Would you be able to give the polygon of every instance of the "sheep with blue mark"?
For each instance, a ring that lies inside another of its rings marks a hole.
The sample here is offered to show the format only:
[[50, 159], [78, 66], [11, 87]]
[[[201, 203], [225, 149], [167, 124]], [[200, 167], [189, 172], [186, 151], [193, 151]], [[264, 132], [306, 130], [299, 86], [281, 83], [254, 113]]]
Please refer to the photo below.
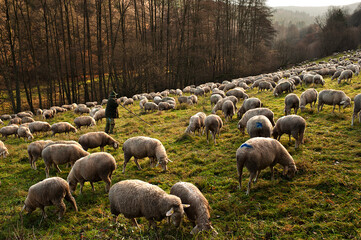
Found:
[[250, 136], [250, 138], [259, 137], [271, 137], [272, 129], [273, 127], [269, 119], [266, 117], [262, 115], [258, 115], [249, 119], [246, 126], [247, 131]]
[[258, 137], [256, 138], [252, 138], [245, 142], [238, 148], [236, 153], [237, 165], [238, 178], [240, 189], [241, 187], [242, 175], [244, 165], [250, 173], [250, 177], [249, 180], [246, 194], [249, 195], [250, 190], [252, 181], [256, 182], [261, 171], [262, 170], [270, 166], [271, 174], [271, 181], [274, 177], [273, 167], [278, 163], [283, 166], [283, 175], [287, 175], [288, 178], [293, 178], [297, 170], [296, 165], [292, 157], [281, 143], [274, 139], [268, 138]]
[[263, 115], [267, 117], [270, 121], [273, 127], [275, 124], [273, 118], [274, 118], [274, 114], [270, 109], [266, 108], [257, 108], [255, 109], [251, 109], [246, 112], [238, 123], [237, 127], [242, 134], [244, 134], [244, 129], [245, 129], [250, 118], [251, 118], [258, 115]]

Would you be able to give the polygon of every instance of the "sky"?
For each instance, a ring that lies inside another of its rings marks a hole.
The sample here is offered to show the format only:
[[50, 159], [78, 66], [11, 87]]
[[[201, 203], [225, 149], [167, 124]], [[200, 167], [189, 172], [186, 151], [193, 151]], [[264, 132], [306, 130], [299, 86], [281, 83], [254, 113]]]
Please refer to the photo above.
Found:
[[359, 2], [361, 3], [361, 0], [316, 0], [318, 1], [312, 0], [305, 0], [299, 1], [301, 0], [296, 1], [284, 0], [267, 0], [266, 3], [267, 5], [272, 7], [281, 6], [329, 6], [333, 6], [346, 5]]

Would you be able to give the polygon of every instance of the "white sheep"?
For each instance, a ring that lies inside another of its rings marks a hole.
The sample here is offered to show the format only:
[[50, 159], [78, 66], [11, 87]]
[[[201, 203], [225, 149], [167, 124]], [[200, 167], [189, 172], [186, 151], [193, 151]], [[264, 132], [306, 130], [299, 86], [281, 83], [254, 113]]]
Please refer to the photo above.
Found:
[[75, 199], [73, 197], [70, 192], [69, 186], [67, 182], [63, 179], [59, 177], [51, 177], [53, 178], [48, 178], [33, 185], [29, 188], [27, 197], [21, 212], [26, 211], [30, 214], [32, 212], [37, 208], [40, 208], [42, 211], [42, 217], [47, 218], [44, 207], [47, 206], [54, 205], [58, 207], [59, 211], [59, 219], [62, 218], [66, 210], [66, 206], [63, 201], [64, 198], [71, 203], [75, 210], [78, 211]]
[[32, 168], [35, 170], [37, 169], [36, 164], [37, 159], [40, 157], [43, 150], [46, 145], [53, 142], [52, 140], [40, 140], [31, 143], [28, 145], [27, 150], [29, 157], [29, 162]]
[[144, 217], [149, 221], [150, 226], [156, 227], [155, 221], [160, 221], [168, 216], [176, 227], [178, 227], [182, 221], [184, 213], [184, 208], [189, 207], [189, 205], [184, 205], [179, 197], [167, 193], [159, 187], [140, 180], [124, 180], [115, 184], [110, 188], [109, 195], [110, 208], [111, 212], [115, 217], [115, 221], [119, 214], [123, 214], [125, 218], [131, 218], [133, 223], [137, 224], [135, 218]]
[[270, 121], [273, 127], [275, 124], [273, 118], [274, 118], [274, 114], [270, 109], [266, 108], [257, 108], [255, 109], [251, 109], [246, 112], [239, 121], [237, 127], [242, 134], [244, 134], [244, 130], [246, 127], [248, 120], [254, 116], [259, 115], [263, 115], [267, 117]]
[[286, 116], [287, 115], [291, 114], [291, 109], [293, 108], [296, 115], [300, 104], [300, 100], [298, 96], [296, 94], [292, 93], [286, 96], [284, 102], [285, 102], [285, 106], [284, 111]]
[[283, 166], [283, 175], [287, 175], [289, 178], [293, 178], [297, 170], [295, 163], [292, 157], [281, 143], [274, 139], [259, 137], [250, 139], [241, 145], [237, 150], [236, 155], [237, 163], [237, 167], [239, 186], [241, 189], [242, 175], [244, 165], [250, 173], [250, 177], [249, 180], [246, 194], [249, 195], [252, 181], [256, 182], [261, 171], [262, 170], [270, 166], [271, 174], [271, 181], [274, 177], [273, 167], [278, 163]]
[[224, 115], [226, 123], [227, 121], [231, 121], [233, 116], [235, 113], [235, 109], [234, 105], [231, 100], [226, 100], [222, 105], [222, 111]]
[[139, 103], [140, 108], [143, 109], [144, 108], [144, 104], [149, 101], [148, 100], [147, 98], [143, 98]]
[[9, 154], [8, 150], [3, 142], [0, 140], [0, 156], [3, 156], [1, 157], [6, 158]]
[[158, 105], [153, 102], [147, 102], [144, 104], [144, 108], [145, 112], [150, 111], [154, 111], [158, 110]]
[[246, 126], [247, 132], [250, 136], [250, 138], [259, 137], [271, 137], [271, 135], [273, 127], [271, 123], [268, 118], [262, 115], [257, 115], [255, 116], [250, 118], [247, 122]]
[[7, 136], [14, 135], [15, 135], [16, 137], [19, 126], [14, 124], [7, 126], [1, 128], [0, 131], [0, 135], [1, 133], [3, 137], [7, 138]]
[[220, 131], [223, 126], [223, 122], [221, 118], [218, 115], [212, 114], [205, 118], [205, 128], [207, 143], [209, 143], [208, 137], [209, 131], [211, 131], [213, 136], [214, 144], [216, 144], [216, 137], [217, 133], [219, 137], [220, 134]]
[[102, 131], [97, 131], [99, 132], [91, 132], [81, 135], [78, 141], [79, 143], [83, 148], [85, 150], [91, 149], [99, 147], [102, 152], [104, 151], [104, 147], [108, 145], [114, 147], [112, 148], [117, 149], [119, 146], [119, 142], [106, 133]]
[[60, 122], [56, 123], [53, 123], [55, 124], [51, 125], [52, 136], [53, 136], [57, 133], [67, 133], [72, 132], [76, 133], [77, 132], [76, 128], [69, 123], [67, 122]]
[[342, 80], [346, 80], [348, 82], [349, 80], [351, 84], [351, 80], [353, 76], [353, 74], [354, 74], [352, 70], [346, 69], [348, 70], [343, 70], [338, 78], [338, 84], [340, 84]]
[[354, 101], [354, 107], [353, 112], [351, 125], [353, 126], [354, 124], [354, 118], [358, 116], [356, 115], [359, 115], [359, 124], [361, 121], [361, 94], [359, 94], [355, 96]]
[[195, 134], [198, 129], [199, 136], [200, 134], [201, 136], [201, 128], [202, 130], [201, 122], [201, 118], [199, 116], [195, 115], [191, 116], [191, 117], [189, 121], [189, 124], [186, 130], [185, 129], [185, 133], [190, 134], [192, 131]]
[[210, 98], [211, 104], [211, 106], [215, 105], [217, 102], [223, 98], [221, 95], [217, 94], [212, 94]]
[[91, 127], [91, 126], [95, 126], [96, 124], [96, 122], [94, 118], [90, 116], [82, 116], [78, 117], [74, 119], [74, 123], [78, 129], [81, 129], [82, 126]]
[[342, 104], [343, 108], [345, 108], [351, 105], [351, 100], [343, 91], [339, 90], [336, 90], [331, 89], [327, 90], [323, 90], [319, 93], [318, 98], [318, 112], [322, 110], [324, 104], [331, 105], [333, 105], [333, 109], [332, 112], [334, 113], [335, 106], [338, 105], [339, 107], [339, 112]]
[[318, 95], [318, 91], [313, 88], [310, 88], [303, 92], [300, 97], [300, 107], [302, 113], [308, 103], [309, 104], [310, 104], [312, 110], [312, 104], [313, 102], [315, 107]]
[[113, 171], [116, 169], [116, 162], [114, 158], [111, 154], [102, 152], [93, 153], [85, 157], [81, 158], [75, 162], [67, 178], [70, 188], [71, 192], [74, 192], [79, 181], [80, 184], [80, 194], [81, 194], [85, 182], [89, 181], [92, 187], [92, 190], [94, 190], [93, 182], [104, 181], [106, 184], [106, 192], [108, 192], [110, 188], [111, 184], [111, 179]]
[[28, 127], [29, 127], [29, 128], [32, 133], [41, 132], [45, 132], [50, 131], [51, 127], [49, 123], [40, 121], [37, 121], [30, 123]]
[[29, 139], [27, 140], [32, 140], [34, 138], [32, 134], [31, 133], [29, 128], [24, 126], [22, 126], [18, 128], [17, 133], [17, 134], [19, 138], [22, 137], [25, 139], [23, 140]]
[[125, 168], [130, 159], [134, 156], [134, 161], [140, 171], [142, 169], [138, 163], [138, 159], [141, 159], [147, 157], [150, 159], [150, 163], [151, 167], [156, 163], [155, 158], [157, 159], [157, 166], [159, 163], [162, 167], [163, 171], [167, 171], [167, 163], [170, 161], [167, 156], [166, 151], [162, 143], [158, 139], [142, 136], [138, 136], [127, 139], [124, 143], [122, 148], [124, 152], [124, 156], [123, 173], [125, 173]]
[[291, 135], [296, 139], [295, 148], [299, 148], [297, 147], [304, 142], [304, 134], [306, 127], [306, 123], [305, 119], [300, 116], [296, 115], [287, 115], [289, 116], [285, 116], [278, 119], [274, 128], [273, 129], [272, 136], [279, 141], [281, 137], [284, 133], [289, 135], [289, 141], [291, 141]]
[[105, 109], [99, 109], [94, 115], [94, 119], [97, 123], [99, 120], [102, 122], [102, 119], [105, 118]]
[[245, 99], [240, 109], [238, 110], [237, 115], [238, 118], [241, 119], [244, 113], [251, 109], [260, 108], [262, 106], [261, 101], [257, 98], [247, 98], [249, 99]]

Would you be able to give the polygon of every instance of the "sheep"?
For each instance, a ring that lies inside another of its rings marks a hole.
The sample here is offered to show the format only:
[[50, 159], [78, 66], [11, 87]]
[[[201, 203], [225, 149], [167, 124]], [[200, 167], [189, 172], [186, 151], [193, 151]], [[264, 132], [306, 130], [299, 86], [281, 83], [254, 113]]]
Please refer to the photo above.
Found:
[[221, 95], [217, 94], [212, 94], [210, 98], [211, 104], [211, 106], [215, 105], [217, 102], [223, 98]]
[[319, 93], [318, 98], [318, 113], [321, 109], [322, 110], [324, 104], [331, 105], [333, 105], [333, 109], [332, 112], [334, 113], [335, 106], [338, 105], [340, 110], [341, 105], [345, 108], [351, 105], [351, 100], [343, 91], [339, 90], [327, 89], [329, 90], [323, 90]]
[[355, 96], [354, 101], [354, 107], [353, 112], [351, 125], [353, 126], [354, 124], [354, 118], [357, 117], [357, 113], [359, 116], [359, 124], [361, 121], [361, 94], [359, 94]]
[[[190, 105], [197, 104], [198, 102], [198, 97], [196, 95], [192, 95], [187, 98], [187, 104], [188, 103]], [[191, 103], [188, 102], [190, 99], [191, 101]]]
[[300, 102], [299, 106], [301, 110], [302, 113], [308, 103], [309, 104], [310, 104], [312, 110], [312, 104], [313, 102], [315, 107], [318, 95], [318, 91], [313, 88], [310, 88], [303, 92], [300, 97]]
[[275, 124], [273, 118], [274, 118], [274, 114], [270, 109], [266, 108], [257, 108], [255, 109], [251, 109], [246, 112], [238, 123], [237, 127], [242, 134], [244, 134], [244, 130], [246, 126], [249, 119], [254, 116], [259, 115], [263, 115], [267, 117], [270, 121], [273, 127]]
[[88, 108], [93, 107], [94, 107], [98, 104], [97, 101], [93, 101], [95, 102], [86, 102], [85, 104]]
[[21, 118], [17, 117], [10, 119], [10, 120], [8, 124], [8, 125], [17, 124], [15, 125], [20, 125], [21, 123]]
[[206, 114], [202, 112], [199, 112], [194, 115], [197, 116], [200, 118], [200, 122], [202, 130], [202, 134], [204, 133], [203, 130], [204, 132], [205, 122]]
[[250, 136], [250, 138], [259, 137], [271, 137], [272, 129], [273, 127], [271, 123], [268, 118], [262, 115], [256, 115], [248, 120], [246, 127], [247, 131]]
[[228, 100], [226, 100], [222, 105], [222, 111], [224, 115], [226, 123], [228, 120], [231, 121], [233, 116], [235, 113], [235, 109], [233, 104], [232, 101]]
[[300, 100], [299, 97], [295, 94], [291, 93], [286, 96], [284, 102], [285, 102], [285, 106], [284, 111], [286, 116], [287, 115], [291, 114], [291, 109], [293, 108], [296, 115], [300, 104]]
[[29, 128], [32, 133], [41, 132], [45, 132], [50, 131], [51, 127], [49, 123], [40, 121], [36, 121], [34, 122], [33, 122], [29, 124]]
[[108, 101], [108, 99], [103, 99], [101, 102], [101, 104], [102, 106], [107, 105]]
[[136, 136], [138, 137], [133, 137], [126, 140], [123, 145], [122, 150], [123, 148], [124, 156], [123, 173], [124, 175], [126, 166], [130, 159], [134, 156], [134, 161], [140, 171], [142, 169], [138, 163], [138, 159], [141, 159], [147, 157], [150, 159], [150, 166], [153, 167], [156, 162], [155, 157], [157, 160], [157, 165], [160, 164], [164, 172], [167, 170], [167, 163], [172, 161], [168, 159], [166, 151], [163, 145], [158, 139], [142, 136]]
[[45, 119], [49, 119], [54, 117], [54, 113], [53, 110], [51, 110], [47, 109], [43, 111], [43, 118]]
[[325, 82], [322, 76], [318, 74], [317, 74], [315, 75], [314, 75], [313, 79], [313, 83], [316, 84], [321, 84], [322, 86], [326, 83]]
[[304, 134], [306, 127], [306, 123], [305, 119], [300, 116], [296, 115], [287, 115], [289, 116], [285, 116], [278, 119], [274, 128], [273, 127], [272, 136], [279, 141], [282, 135], [285, 133], [289, 135], [289, 142], [291, 142], [291, 135], [296, 139], [295, 146], [297, 149], [300, 144], [304, 143]]
[[102, 123], [102, 119], [105, 118], [105, 109], [101, 109], [97, 111], [94, 115], [94, 117], [93, 117], [96, 122], [98, 122], [100, 120]]
[[34, 138], [32, 134], [31, 133], [29, 128], [24, 126], [22, 126], [18, 128], [17, 133], [17, 134], [19, 138], [22, 137], [25, 139], [23, 140], [29, 139], [27, 140], [32, 140]]
[[205, 92], [203, 88], [196, 88], [195, 93], [193, 93], [197, 96], [204, 96], [205, 94]]
[[238, 99], [236, 97], [232, 96], [228, 96], [218, 101], [212, 110], [212, 112], [210, 113], [215, 114], [218, 110], [222, 110], [223, 103], [228, 100], [231, 100], [233, 102], [235, 109], [237, 109], [236, 104], [238, 103]]
[[27, 117], [31, 117], [34, 115], [32, 113], [24, 112], [20, 112], [16, 114], [18, 116], [16, 117], [22, 118]]
[[187, 103], [188, 98], [185, 96], [182, 96], [178, 97], [178, 100], [179, 104], [186, 103]]
[[158, 105], [153, 102], [147, 102], [144, 104], [144, 108], [145, 112], [149, 111], [153, 111], [158, 110]]
[[331, 80], [337, 79], [341, 74], [343, 70], [339, 70], [335, 72], [331, 78]]
[[160, 102], [158, 105], [159, 112], [160, 111], [167, 110], [171, 109], [171, 107], [169, 103], [167, 102]]
[[149, 99], [145, 98], [143, 99], [139, 102], [139, 105], [142, 110], [144, 108], [144, 104], [149, 101], [147, 100]]
[[223, 97], [221, 98], [225, 98], [226, 96], [223, 90], [219, 90], [218, 88], [215, 88], [212, 90], [212, 94], [219, 94], [219, 95]]
[[125, 100], [123, 104], [123, 106], [132, 105], [134, 104], [134, 100], [131, 98], [129, 98]]
[[80, 194], [82, 194], [82, 190], [85, 182], [89, 181], [92, 187], [92, 190], [94, 190], [93, 182], [97, 182], [103, 180], [106, 184], [106, 192], [110, 192], [109, 191], [111, 184], [111, 179], [113, 171], [116, 169], [116, 162], [114, 158], [111, 154], [102, 152], [93, 153], [76, 161], [68, 175], [67, 179], [71, 192], [75, 192], [78, 181], [80, 184]]
[[78, 117], [74, 119], [74, 123], [79, 130], [82, 126], [90, 127], [88, 126], [95, 126], [96, 124], [96, 122], [94, 118], [89, 116], [82, 116]]
[[179, 182], [174, 184], [170, 190], [170, 194], [177, 196], [181, 199], [183, 205], [188, 203], [189, 207], [184, 209], [185, 212], [188, 218], [191, 222], [195, 223], [195, 227], [192, 229], [191, 234], [196, 235], [202, 231], [211, 231], [215, 237], [218, 233], [212, 226], [210, 219], [210, 207], [208, 201], [197, 187], [191, 183], [187, 182]]
[[354, 71], [347, 69], [349, 70], [343, 70], [338, 78], [338, 84], [340, 84], [342, 80], [346, 80], [347, 82], [350, 81], [350, 84], [354, 73], [352, 72]]
[[156, 227], [155, 220], [160, 221], [166, 217], [170, 218], [173, 224], [177, 227], [180, 225], [184, 214], [184, 208], [189, 207], [189, 205], [183, 205], [180, 198], [174, 195], [168, 194], [159, 187], [140, 180], [124, 180], [115, 184], [110, 188], [109, 195], [110, 208], [115, 220], [119, 214], [123, 214], [125, 218], [131, 218], [133, 223], [137, 224], [135, 218], [144, 217], [149, 221], [150, 226]]
[[229, 90], [226, 94], [226, 96], [235, 96], [238, 100], [242, 98], [242, 99], [246, 99], [250, 97], [245, 93], [243, 89], [239, 88], [235, 88], [231, 90]]
[[21, 119], [21, 124], [34, 122], [35, 120], [33, 118], [29, 117], [25, 117]]
[[75, 210], [78, 211], [75, 199], [70, 193], [69, 184], [63, 179], [59, 177], [51, 177], [53, 178], [48, 178], [33, 185], [29, 188], [28, 193], [22, 211], [26, 210], [29, 214], [38, 208], [42, 209], [42, 217], [47, 218], [44, 207], [47, 206], [54, 205], [58, 207], [59, 211], [59, 219], [62, 218], [66, 210], [66, 206], [63, 201], [64, 198], [71, 203]]
[[29, 157], [29, 162], [32, 168], [35, 170], [37, 169], [36, 164], [37, 159], [42, 156], [41, 155], [41, 154], [44, 148], [48, 143], [52, 143], [54, 141], [48, 140], [41, 140], [30, 143], [29, 146], [28, 144], [27, 150]]
[[240, 109], [238, 110], [237, 115], [237, 116], [240, 120], [245, 112], [246, 113], [248, 110], [256, 108], [260, 108], [262, 106], [261, 101], [257, 98], [249, 98], [245, 100], [244, 101]]
[[267, 81], [261, 81], [258, 86], [258, 92], [261, 91], [266, 90], [273, 91], [273, 88], [271, 83]]
[[80, 104], [74, 109], [74, 113], [78, 114], [89, 113], [90, 113], [90, 109], [84, 105], [80, 105]]
[[9, 154], [8, 150], [3, 142], [0, 140], [0, 156], [3, 156], [1, 157], [6, 158]]
[[291, 92], [293, 91], [292, 86], [292, 84], [288, 81], [282, 81], [284, 82], [280, 82], [274, 89], [273, 94], [274, 96], [278, 96], [279, 95], [283, 93], [281, 92]]
[[217, 133], [219, 137], [220, 133], [220, 129], [224, 126], [223, 125], [222, 119], [218, 116], [214, 114], [211, 114], [205, 118], [205, 127], [207, 143], [209, 144], [208, 135], [210, 130], [212, 133], [212, 135], [214, 140], [214, 144], [216, 144], [216, 137]]
[[11, 115], [8, 114], [4, 114], [0, 116], [0, 119], [3, 121], [10, 120], [12, 118]]
[[19, 127], [17, 125], [13, 124], [12, 125], [6, 126], [1, 128], [0, 131], [0, 135], [1, 133], [3, 137], [7, 138], [7, 136], [13, 135], [17, 135], [17, 132]]
[[201, 118], [199, 116], [195, 115], [191, 116], [191, 117], [189, 121], [189, 124], [186, 130], [185, 129], [185, 133], [190, 134], [192, 131], [195, 134], [196, 131], [198, 130], [199, 135], [201, 135], [201, 128], [202, 130], [201, 122]]
[[67, 122], [57, 122], [59, 123], [55, 123], [51, 126], [52, 136], [55, 136], [56, 133], [67, 133], [72, 132], [76, 133], [77, 132], [76, 128], [69, 123]]
[[94, 116], [96, 113], [97, 112], [101, 109], [103, 108], [100, 107], [93, 107], [90, 111], [89, 115], [92, 117], [94, 117]]
[[293, 178], [297, 170], [295, 163], [292, 157], [281, 143], [274, 139], [259, 137], [250, 139], [241, 145], [237, 150], [236, 155], [237, 163], [237, 167], [239, 186], [241, 188], [242, 175], [244, 165], [250, 173], [250, 177], [249, 180], [246, 194], [249, 195], [252, 182], [253, 178], [255, 183], [256, 182], [261, 171], [262, 170], [270, 166], [271, 174], [271, 181], [274, 177], [273, 167], [278, 163], [283, 166], [283, 175], [287, 175], [288, 178]]
[[103, 152], [106, 145], [112, 146], [115, 150], [119, 148], [119, 142], [106, 133], [102, 131], [97, 131], [99, 132], [91, 132], [81, 135], [78, 141], [79, 143], [85, 151], [95, 148], [100, 147], [100, 150]]
[[45, 165], [45, 170], [47, 179], [49, 176], [49, 171], [52, 164], [54, 165], [58, 172], [62, 172], [61, 171], [58, 166], [58, 164], [64, 164], [70, 162], [72, 166], [74, 164], [76, 160], [80, 159], [82, 157], [89, 155], [89, 153], [85, 151], [80, 147], [74, 144], [54, 144], [44, 148], [42, 152], [42, 157], [44, 161]]

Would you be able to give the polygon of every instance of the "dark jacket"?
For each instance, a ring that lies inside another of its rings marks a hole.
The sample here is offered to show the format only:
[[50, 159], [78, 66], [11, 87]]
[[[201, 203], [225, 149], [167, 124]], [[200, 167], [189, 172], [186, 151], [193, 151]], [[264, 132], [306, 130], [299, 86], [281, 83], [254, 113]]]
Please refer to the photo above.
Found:
[[108, 118], [117, 118], [118, 116], [118, 111], [117, 109], [118, 105], [116, 101], [115, 97], [111, 96], [112, 97], [109, 97], [106, 108], [105, 113], [105, 117]]

